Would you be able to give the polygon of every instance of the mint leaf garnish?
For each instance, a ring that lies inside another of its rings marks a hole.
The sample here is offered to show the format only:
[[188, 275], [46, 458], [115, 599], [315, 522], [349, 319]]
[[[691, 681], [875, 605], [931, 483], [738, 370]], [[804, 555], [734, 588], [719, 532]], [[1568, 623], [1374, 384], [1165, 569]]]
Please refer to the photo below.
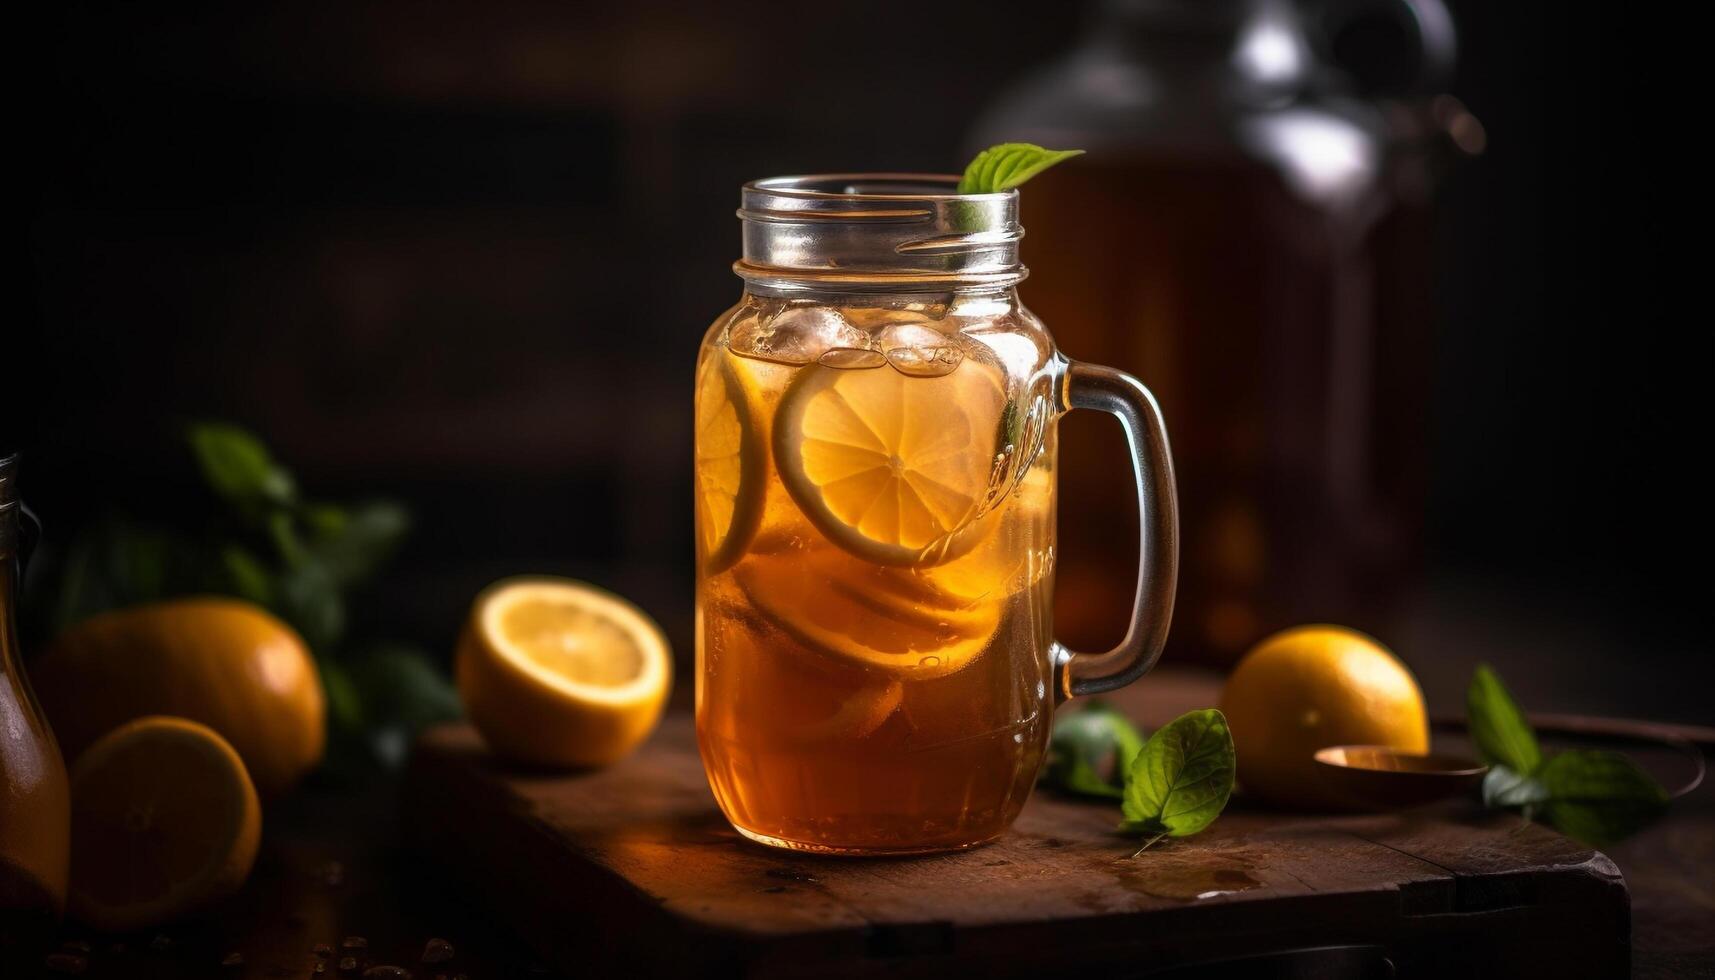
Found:
[[1664, 812], [1670, 798], [1664, 789], [1628, 757], [1608, 750], [1571, 750], [1554, 755], [1544, 764], [1538, 777], [1548, 796], [1542, 810], [1550, 823], [1570, 837], [1597, 846], [1611, 843], [1637, 832]]
[[1235, 750], [1225, 718], [1217, 709], [1203, 709], [1183, 715], [1151, 736], [1130, 766], [1122, 802], [1123, 830], [1149, 836], [1139, 853], [1164, 837], [1185, 837], [1206, 829], [1224, 809], [1234, 784]]
[[964, 194], [998, 193], [1017, 187], [1043, 171], [1067, 159], [1082, 154], [1084, 150], [1050, 150], [1030, 143], [1001, 143], [982, 151], [968, 165], [957, 188], [957, 193]]
[[1117, 799], [1122, 797], [1121, 784], [1132, 763], [1145, 744], [1145, 738], [1119, 710], [1097, 699], [1077, 711], [1063, 713], [1055, 719], [1049, 747], [1049, 760], [1042, 779], [1047, 785], [1071, 794]]
[[296, 489], [290, 473], [275, 464], [265, 445], [251, 433], [235, 425], [217, 422], [203, 422], [190, 425], [185, 435], [207, 484], [221, 497], [232, 505], [248, 512], [271, 506], [290, 506], [296, 503]]
[[1530, 808], [1545, 802], [1547, 798], [1547, 790], [1537, 779], [1517, 772], [1504, 765], [1494, 764], [1484, 777], [1481, 788], [1484, 804], [1491, 807], [1517, 807]]
[[1485, 664], [1477, 667], [1467, 693], [1467, 703], [1470, 732], [1485, 762], [1491, 765], [1501, 765], [1525, 776], [1533, 775], [1542, 763], [1542, 754], [1533, 730], [1494, 671]]
[[1486, 665], [1480, 665], [1468, 690], [1469, 731], [1490, 768], [1482, 783], [1483, 802], [1489, 807], [1521, 809], [1527, 819], [1538, 813], [1563, 834], [1596, 847], [1612, 843], [1638, 831], [1663, 813], [1671, 797], [1664, 788], [1623, 754], [1598, 750], [1571, 750], [1544, 757], [1533, 730], [1497, 675]]

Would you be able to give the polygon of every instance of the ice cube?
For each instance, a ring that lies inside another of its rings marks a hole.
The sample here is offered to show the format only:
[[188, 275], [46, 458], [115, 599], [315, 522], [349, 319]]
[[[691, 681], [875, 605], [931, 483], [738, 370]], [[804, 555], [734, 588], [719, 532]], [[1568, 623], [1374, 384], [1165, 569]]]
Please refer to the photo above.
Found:
[[874, 336], [874, 345], [884, 352], [902, 348], [929, 348], [952, 345], [954, 341], [944, 332], [937, 328], [927, 319], [918, 318], [911, 320], [896, 320], [876, 329]]
[[889, 323], [875, 334], [874, 342], [895, 369], [910, 376], [933, 377], [951, 373], [962, 361], [965, 352], [959, 342], [924, 319]]
[[928, 347], [898, 347], [886, 352], [887, 361], [899, 373], [914, 377], [939, 377], [952, 373], [962, 362], [963, 352], [960, 348], [949, 345]]
[[856, 370], [876, 368], [886, 364], [886, 358], [881, 351], [869, 348], [856, 348], [836, 347], [824, 352], [819, 359], [819, 363], [828, 367], [847, 370]]
[[822, 306], [790, 307], [772, 318], [759, 317], [736, 323], [729, 334], [728, 345], [734, 354], [783, 364], [802, 365], [817, 361], [824, 353], [836, 348], [863, 350], [872, 347], [870, 336], [848, 322], [838, 311]]

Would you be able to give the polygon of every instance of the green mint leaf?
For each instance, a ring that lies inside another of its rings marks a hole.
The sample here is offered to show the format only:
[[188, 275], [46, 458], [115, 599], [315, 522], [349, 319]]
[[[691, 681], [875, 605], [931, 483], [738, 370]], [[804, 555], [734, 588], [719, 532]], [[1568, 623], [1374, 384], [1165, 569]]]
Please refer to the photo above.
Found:
[[223, 579], [217, 588], [265, 607], [272, 605], [274, 601], [274, 588], [271, 572], [249, 551], [236, 543], [220, 546], [218, 556]]
[[349, 657], [349, 674], [362, 699], [365, 717], [371, 721], [404, 724], [414, 729], [426, 724], [458, 717], [461, 713], [460, 702], [451, 682], [434, 666], [426, 653], [411, 645], [394, 642], [367, 644]]
[[1122, 801], [1123, 829], [1144, 833], [1163, 833], [1174, 838], [1186, 836], [1205, 830], [1223, 811], [1234, 784], [1235, 754], [1233, 743], [1224, 715], [1216, 709], [1205, 709], [1185, 714], [1151, 736], [1131, 764]]
[[281, 561], [290, 567], [295, 567], [305, 560], [306, 552], [291, 514], [283, 510], [275, 510], [268, 513], [264, 522], [269, 536]]
[[328, 721], [331, 727], [340, 732], [359, 732], [364, 726], [363, 704], [357, 688], [347, 669], [338, 662], [325, 658], [318, 658], [318, 671], [323, 685], [328, 707]]
[[1042, 779], [1050, 786], [1068, 793], [1114, 799], [1120, 799], [1122, 778], [1145, 743], [1144, 737], [1120, 711], [1105, 702], [1094, 700], [1078, 710], [1061, 713], [1055, 720], [1049, 747], [1049, 760]]
[[978, 154], [966, 168], [957, 188], [957, 193], [964, 194], [998, 193], [1017, 187], [1052, 166], [1083, 153], [1083, 150], [1050, 150], [1030, 143], [1002, 143], [991, 147]]
[[346, 623], [345, 599], [330, 573], [319, 562], [305, 561], [281, 571], [276, 581], [274, 611], [298, 631], [312, 651], [324, 656], [336, 649], [344, 635]]
[[265, 505], [288, 506], [296, 502], [296, 489], [290, 473], [275, 465], [263, 442], [247, 431], [229, 423], [206, 422], [190, 425], [186, 436], [206, 482], [215, 493], [248, 515], [254, 515]]
[[343, 532], [348, 522], [349, 518], [345, 509], [337, 505], [321, 503], [310, 503], [301, 507], [297, 515], [312, 536], [319, 539], [337, 536]]
[[1535, 734], [1498, 676], [1485, 664], [1477, 667], [1467, 693], [1467, 704], [1470, 732], [1485, 762], [1491, 765], [1501, 765], [1528, 776], [1536, 773], [1543, 759]]
[[304, 516], [311, 533], [309, 549], [343, 589], [368, 581], [395, 552], [409, 532], [411, 523], [408, 511], [396, 502], [373, 501], [347, 508], [320, 506], [307, 511]]
[[1606, 750], [1574, 750], [1553, 755], [1542, 767], [1538, 777], [1548, 796], [1542, 811], [1548, 822], [1567, 835], [1598, 847], [1631, 835], [1661, 815], [1669, 802], [1669, 794], [1627, 756]]
[[371, 750], [377, 761], [388, 767], [398, 767], [404, 760], [413, 736], [425, 725], [458, 717], [462, 710], [452, 682], [432, 665], [426, 655], [412, 647], [400, 644], [380, 644], [354, 655], [349, 670], [349, 677], [359, 698]]
[[1539, 780], [1522, 774], [1504, 765], [1494, 764], [1484, 776], [1481, 789], [1485, 806], [1502, 808], [1521, 807], [1534, 807], [1546, 801], [1548, 796], [1547, 790]]
[[176, 559], [181, 544], [172, 533], [156, 527], [121, 522], [110, 524], [106, 570], [120, 606], [160, 599], [172, 594], [180, 576], [176, 567]]

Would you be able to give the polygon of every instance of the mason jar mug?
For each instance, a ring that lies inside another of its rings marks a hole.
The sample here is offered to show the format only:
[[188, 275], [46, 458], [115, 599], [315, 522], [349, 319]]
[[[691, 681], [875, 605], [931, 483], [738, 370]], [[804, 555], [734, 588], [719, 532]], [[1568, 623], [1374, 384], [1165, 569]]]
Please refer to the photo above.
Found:
[[[1042, 324], [1019, 301], [1017, 192], [960, 196], [953, 176], [879, 174], [790, 177], [753, 182], [742, 191], [743, 296], [708, 329], [696, 367], [697, 733], [713, 794], [734, 828], [762, 844], [823, 853], [900, 854], [965, 848], [996, 838], [1015, 820], [1037, 777], [1057, 702], [1122, 686], [1146, 672], [1159, 655], [1171, 616], [1177, 560], [1175, 488], [1165, 428], [1151, 393], [1128, 374], [1065, 359]], [[1074, 407], [1117, 415], [1128, 436], [1131, 458], [1114, 470], [1140, 507], [1141, 555], [1129, 633], [1118, 647], [1102, 655], [1072, 654], [1053, 640], [1057, 419]]]

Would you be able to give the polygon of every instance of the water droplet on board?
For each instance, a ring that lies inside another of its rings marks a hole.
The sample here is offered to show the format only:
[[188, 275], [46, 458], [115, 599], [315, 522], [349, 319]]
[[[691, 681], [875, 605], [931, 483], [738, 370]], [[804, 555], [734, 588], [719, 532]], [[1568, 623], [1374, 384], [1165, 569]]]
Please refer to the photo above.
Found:
[[1160, 862], [1152, 864], [1145, 862], [1121, 871], [1121, 880], [1131, 889], [1157, 897], [1181, 901], [1198, 901], [1250, 890], [1261, 886], [1262, 882], [1243, 868], [1213, 863], [1220, 859], [1207, 854], [1200, 863], [1191, 863], [1189, 859], [1173, 863]]

